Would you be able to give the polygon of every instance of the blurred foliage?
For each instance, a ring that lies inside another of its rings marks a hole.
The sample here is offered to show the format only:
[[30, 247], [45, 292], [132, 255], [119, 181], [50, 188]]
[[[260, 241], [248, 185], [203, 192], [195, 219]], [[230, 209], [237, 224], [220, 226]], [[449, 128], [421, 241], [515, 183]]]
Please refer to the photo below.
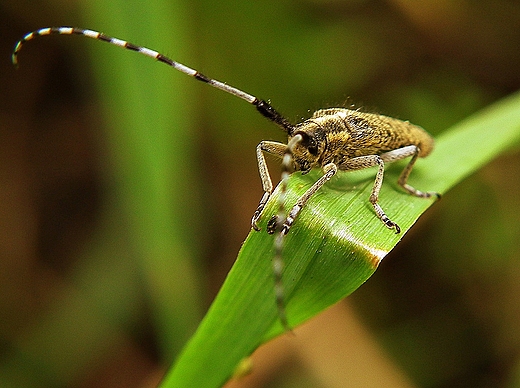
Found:
[[[1, 0], [0, 55], [0, 196], [1, 200], [0, 277], [0, 385], [9, 387], [94, 386], [153, 386], [198, 323], [228, 271], [249, 228], [249, 219], [262, 193], [253, 149], [261, 138], [283, 140], [283, 133], [262, 119], [250, 106], [141, 56], [80, 38], [58, 37], [31, 42], [20, 55], [21, 69], [16, 73], [9, 62], [11, 47], [26, 32], [49, 25], [76, 25], [96, 29], [160, 51], [207, 74], [266, 99], [295, 122], [317, 108], [352, 104], [417, 123], [435, 134], [490, 103], [519, 89], [520, 83], [520, 4], [506, 0], [473, 2], [389, 0], [232, 2], [133, 1], [28, 2]], [[500, 158], [447, 194], [418, 224], [386, 259], [368, 283], [349, 298], [361, 318], [412, 382], [425, 387], [464, 386], [518, 386], [520, 371], [519, 249], [519, 156], [513, 152]], [[300, 350], [273, 353], [269, 359], [274, 368], [253, 368], [257, 386], [335, 386], [301, 355], [306, 344], [302, 341]], [[347, 355], [362, 352], [361, 348], [346, 348], [326, 357], [344, 366]], [[316, 330], [333, 333], [332, 320]]]

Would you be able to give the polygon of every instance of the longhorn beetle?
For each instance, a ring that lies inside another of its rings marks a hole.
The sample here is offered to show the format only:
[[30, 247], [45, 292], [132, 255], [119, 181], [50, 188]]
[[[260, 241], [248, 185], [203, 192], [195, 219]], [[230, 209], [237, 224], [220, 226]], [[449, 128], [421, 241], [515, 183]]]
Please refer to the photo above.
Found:
[[[264, 156], [265, 152], [281, 159], [282, 170], [280, 194], [278, 198], [278, 214], [273, 216], [267, 223], [267, 232], [271, 234], [277, 233], [274, 242], [273, 272], [275, 281], [275, 296], [280, 322], [286, 330], [290, 330], [285, 311], [285, 304], [282, 277], [283, 268], [282, 251], [284, 239], [302, 209], [315, 193], [339, 171], [350, 171], [374, 167], [378, 168], [375, 180], [369, 200], [373, 207], [376, 215], [386, 227], [400, 234], [400, 227], [389, 218], [377, 202], [383, 179], [385, 162], [391, 162], [411, 157], [410, 161], [399, 176], [398, 183], [406, 192], [417, 197], [429, 198], [433, 196], [440, 197], [437, 193], [420, 191], [406, 183], [417, 157], [426, 157], [433, 149], [434, 139], [423, 129], [408, 122], [381, 115], [343, 108], [336, 108], [317, 110], [309, 119], [297, 124], [292, 124], [280, 114], [267, 102], [234, 87], [210, 78], [195, 70], [173, 60], [156, 51], [127, 42], [92, 30], [69, 27], [53, 27], [40, 29], [27, 34], [16, 44], [12, 56], [12, 63], [17, 66], [19, 53], [23, 44], [36, 37], [55, 34], [68, 35], [80, 35], [105, 42], [146, 55], [196, 79], [240, 98], [255, 106], [260, 113], [287, 133], [288, 137], [288, 144], [270, 141], [261, 141], [256, 148], [258, 166], [264, 193], [257, 208], [252, 217], [251, 225], [254, 230], [259, 231], [258, 222], [273, 190], [273, 186]], [[323, 174], [297, 201], [287, 214], [284, 208], [284, 202], [289, 175], [294, 171], [300, 171], [304, 175], [312, 169], [321, 167]]]

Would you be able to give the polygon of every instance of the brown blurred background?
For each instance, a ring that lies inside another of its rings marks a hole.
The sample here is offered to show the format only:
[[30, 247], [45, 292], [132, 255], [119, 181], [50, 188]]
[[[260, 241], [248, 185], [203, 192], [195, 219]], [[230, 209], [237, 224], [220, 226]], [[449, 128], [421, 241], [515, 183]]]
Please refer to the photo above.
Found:
[[[0, 1], [0, 387], [153, 387], [191, 334], [219, 288], [249, 230], [249, 220], [262, 193], [253, 149], [263, 139], [283, 140], [283, 134], [244, 103], [139, 55], [77, 37], [51, 37], [29, 42], [20, 55], [20, 69], [16, 72], [10, 62], [11, 49], [26, 32], [46, 26], [73, 25], [91, 28], [159, 50], [177, 60], [271, 102], [294, 122], [318, 108], [351, 103], [414, 122], [436, 135], [481, 108], [520, 88], [520, 1], [490, 1], [328, 0], [243, 2], [162, 0], [136, 1]], [[432, 387], [520, 387], [520, 268], [519, 155], [512, 150], [447, 194], [420, 221], [384, 261], [374, 276], [349, 298], [297, 330], [294, 338], [286, 336], [261, 348], [253, 357], [253, 374], [229, 385], [235, 387], [330, 387], [403, 386]]]

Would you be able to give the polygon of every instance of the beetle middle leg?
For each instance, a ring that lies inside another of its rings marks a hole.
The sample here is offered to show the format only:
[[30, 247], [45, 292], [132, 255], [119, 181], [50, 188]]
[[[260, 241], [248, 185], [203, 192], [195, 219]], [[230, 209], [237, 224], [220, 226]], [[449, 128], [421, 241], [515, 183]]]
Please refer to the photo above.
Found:
[[[384, 172], [384, 161], [383, 156], [375, 155], [369, 155], [365, 156], [361, 156], [346, 160], [339, 166], [341, 170], [359, 170], [371, 167], [378, 166], [378, 169], [371, 194], [369, 199], [378, 218], [382, 221], [384, 225], [390, 229], [394, 229], [396, 234], [400, 233], [400, 227], [388, 217], [384, 211], [378, 203], [379, 193], [383, 182]], [[389, 155], [389, 161], [397, 160], [395, 155]]]

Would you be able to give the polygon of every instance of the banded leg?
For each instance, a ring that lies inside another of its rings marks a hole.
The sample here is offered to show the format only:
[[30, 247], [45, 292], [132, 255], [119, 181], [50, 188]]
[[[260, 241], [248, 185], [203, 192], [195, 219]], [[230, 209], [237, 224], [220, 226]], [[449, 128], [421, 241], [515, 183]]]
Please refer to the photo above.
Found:
[[258, 144], [256, 151], [257, 159], [258, 163], [258, 167], [264, 193], [257, 208], [252, 217], [251, 224], [254, 230], [259, 231], [260, 229], [257, 224], [261, 216], [263, 210], [270, 197], [273, 190], [273, 186], [267, 166], [267, 164], [264, 155], [264, 151], [278, 157], [283, 158], [287, 148], [287, 145], [277, 142], [267, 141], [263, 141]]

